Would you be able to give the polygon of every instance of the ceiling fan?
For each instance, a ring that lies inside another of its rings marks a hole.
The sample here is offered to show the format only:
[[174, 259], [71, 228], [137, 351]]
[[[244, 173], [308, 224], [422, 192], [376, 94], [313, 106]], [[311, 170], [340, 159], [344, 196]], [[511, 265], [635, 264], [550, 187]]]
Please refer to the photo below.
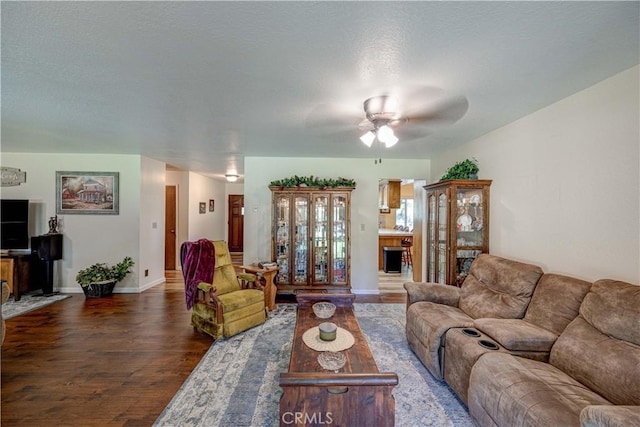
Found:
[[307, 123], [308, 127], [331, 133], [347, 133], [352, 135], [356, 129], [361, 135], [360, 139], [367, 147], [371, 147], [377, 140], [378, 146], [391, 147], [399, 141], [421, 138], [433, 132], [436, 128], [454, 123], [464, 116], [468, 109], [468, 100], [463, 96], [450, 94], [440, 88], [429, 86], [419, 86], [403, 90], [395, 90], [367, 98], [362, 105], [364, 116], [350, 105], [321, 105], [308, 116]]

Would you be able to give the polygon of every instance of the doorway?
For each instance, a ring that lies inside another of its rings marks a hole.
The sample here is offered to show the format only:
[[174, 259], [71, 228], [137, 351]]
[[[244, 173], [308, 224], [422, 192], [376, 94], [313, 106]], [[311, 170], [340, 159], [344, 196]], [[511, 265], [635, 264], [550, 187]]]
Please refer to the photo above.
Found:
[[[408, 179], [386, 179], [381, 181], [379, 196], [378, 229], [378, 288], [380, 292], [389, 293], [405, 293], [403, 283], [410, 281], [420, 281], [422, 274], [422, 223], [424, 215], [421, 208], [424, 203], [424, 180]], [[401, 271], [384, 273], [383, 269], [384, 247], [402, 247]], [[382, 184], [392, 181], [397, 182], [395, 186], [386, 188], [386, 194]]]
[[165, 189], [165, 263], [165, 270], [176, 270], [176, 213], [177, 191], [177, 186], [166, 186]]
[[243, 252], [244, 222], [244, 195], [229, 195], [228, 200], [228, 210], [229, 214], [228, 231], [228, 244], [230, 252]]

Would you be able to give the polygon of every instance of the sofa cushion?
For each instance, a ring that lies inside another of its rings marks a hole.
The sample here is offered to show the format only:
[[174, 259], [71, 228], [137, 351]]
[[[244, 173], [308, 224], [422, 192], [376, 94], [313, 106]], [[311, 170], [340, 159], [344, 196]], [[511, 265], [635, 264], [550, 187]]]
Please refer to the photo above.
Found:
[[581, 409], [589, 405], [605, 405], [611, 403], [550, 364], [496, 352], [482, 355], [472, 369], [468, 394], [470, 415], [481, 425], [516, 426], [578, 426]]
[[491, 337], [505, 348], [512, 351], [536, 351], [549, 352], [558, 336], [550, 331], [520, 319], [475, 319], [474, 326], [478, 329]]
[[459, 304], [460, 309], [472, 318], [522, 318], [528, 305], [536, 285], [543, 273], [540, 267], [511, 260], [487, 254], [480, 254], [471, 266], [469, 273], [462, 286]]
[[640, 287], [623, 282], [605, 279], [595, 282], [580, 308], [580, 313], [587, 322], [604, 334], [608, 336], [640, 345]]
[[634, 406], [592, 405], [584, 408], [580, 414], [581, 427], [617, 427], [640, 426], [640, 406]]
[[232, 292], [218, 296], [223, 306], [223, 312], [225, 316], [230, 313], [239, 309], [250, 306], [253, 304], [260, 303], [264, 304], [264, 294], [262, 291], [255, 289], [246, 289], [235, 292]]
[[436, 378], [442, 381], [443, 377], [440, 360], [440, 349], [444, 335], [450, 328], [459, 327], [469, 327], [473, 326], [473, 320], [458, 308], [430, 302], [417, 302], [408, 307], [406, 321], [406, 332], [409, 345], [427, 368]]
[[[591, 325], [580, 315], [567, 326], [554, 345], [548, 362], [590, 388], [612, 402], [619, 405], [640, 405], [640, 347], [628, 342], [609, 337], [603, 334]], [[611, 316], [616, 316], [614, 311]]]
[[549, 362], [618, 405], [640, 405], [640, 399], [640, 294], [640, 287], [623, 282], [611, 280], [599, 280], [592, 285], [590, 292], [586, 295], [580, 308], [580, 314], [563, 332], [552, 349]]
[[524, 320], [539, 326], [559, 336], [566, 327], [578, 314], [582, 301], [591, 288], [591, 283], [589, 282], [563, 275], [547, 273], [542, 276], [536, 287], [525, 315]]

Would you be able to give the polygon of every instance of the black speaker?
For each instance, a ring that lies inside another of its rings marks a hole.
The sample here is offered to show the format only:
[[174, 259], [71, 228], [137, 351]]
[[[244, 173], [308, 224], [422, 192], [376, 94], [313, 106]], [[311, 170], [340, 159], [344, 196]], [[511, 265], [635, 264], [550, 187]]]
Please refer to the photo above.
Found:
[[31, 254], [34, 259], [32, 264], [33, 268], [34, 278], [39, 277], [44, 279], [42, 284], [43, 296], [50, 296], [56, 294], [53, 291], [53, 261], [62, 259], [62, 249], [63, 235], [58, 233], [31, 237]]
[[53, 261], [62, 259], [62, 234], [48, 234], [44, 235], [31, 237], [31, 246], [32, 254], [37, 254], [38, 259], [42, 261]]

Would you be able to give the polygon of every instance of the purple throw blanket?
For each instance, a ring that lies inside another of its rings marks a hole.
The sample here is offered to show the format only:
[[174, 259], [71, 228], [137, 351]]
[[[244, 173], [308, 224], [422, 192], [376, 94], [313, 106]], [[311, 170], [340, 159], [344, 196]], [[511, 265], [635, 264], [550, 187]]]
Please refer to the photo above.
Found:
[[185, 287], [186, 306], [189, 311], [196, 302], [197, 296], [197, 285], [202, 282], [213, 284], [213, 279], [215, 264], [215, 251], [213, 243], [206, 239], [201, 239], [195, 242], [184, 242], [181, 247], [181, 261]]

